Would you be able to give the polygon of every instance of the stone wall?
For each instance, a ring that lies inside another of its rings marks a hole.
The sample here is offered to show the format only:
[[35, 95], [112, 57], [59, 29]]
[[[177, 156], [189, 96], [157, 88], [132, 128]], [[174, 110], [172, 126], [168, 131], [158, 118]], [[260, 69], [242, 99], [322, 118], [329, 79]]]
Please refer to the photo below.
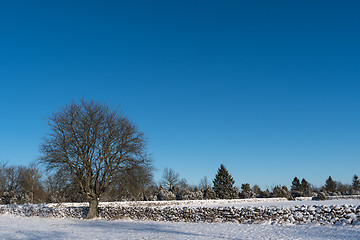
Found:
[[99, 216], [106, 219], [111, 219], [126, 218], [136, 220], [141, 220], [187, 222], [227, 222], [250, 223], [257, 223], [268, 222], [274, 224], [294, 223], [302, 224], [307, 223], [330, 224], [358, 224], [360, 219], [360, 206], [339, 205], [329, 206], [315, 206], [299, 206], [286, 208], [284, 207], [244, 207], [240, 208], [236, 207], [199, 207], [195, 208], [181, 207], [183, 208], [175, 207], [156, 208], [140, 207], [100, 208]]
[[[291, 224], [360, 224], [360, 206], [346, 205], [320, 205], [287, 207], [277, 206], [230, 207], [146, 207], [142, 206], [138, 207], [127, 207], [123, 206], [113, 207], [101, 206], [99, 209], [99, 217], [106, 219], [121, 219], [144, 220], [158, 221], [191, 222], [227, 222], [250, 223]], [[53, 205], [51, 206], [45, 204], [39, 205], [0, 205], [0, 214], [12, 214], [22, 216], [33, 216], [63, 218], [76, 218], [80, 219], [85, 217], [88, 210], [88, 207], [65, 207]]]

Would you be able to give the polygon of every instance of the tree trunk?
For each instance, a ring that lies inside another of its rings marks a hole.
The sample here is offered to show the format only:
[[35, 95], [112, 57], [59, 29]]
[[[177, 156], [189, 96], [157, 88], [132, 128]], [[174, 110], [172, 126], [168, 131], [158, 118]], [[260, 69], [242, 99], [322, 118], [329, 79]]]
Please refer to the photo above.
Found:
[[99, 200], [97, 198], [95, 199], [89, 200], [89, 209], [88, 213], [86, 217], [86, 219], [92, 219], [97, 217], [98, 209]]

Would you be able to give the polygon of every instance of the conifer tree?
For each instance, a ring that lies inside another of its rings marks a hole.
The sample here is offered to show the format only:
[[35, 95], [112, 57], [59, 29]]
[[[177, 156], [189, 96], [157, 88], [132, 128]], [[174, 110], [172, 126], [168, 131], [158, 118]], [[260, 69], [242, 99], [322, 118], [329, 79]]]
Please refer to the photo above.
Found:
[[242, 184], [241, 187], [242, 190], [240, 194], [238, 195], [242, 198], [250, 198], [252, 197], [254, 193], [253, 193], [249, 183], [244, 183], [246, 184]]
[[213, 188], [209, 187], [208, 188], [204, 190], [203, 198], [206, 199], [216, 199], [216, 193]]
[[282, 186], [278, 185], [273, 188], [273, 197], [280, 198], [286, 198], [290, 200], [291, 198], [292, 200], [291, 195], [287, 187], [286, 186]]
[[354, 175], [352, 183], [352, 189], [356, 191], [360, 190], [360, 183], [359, 179], [357, 175]]
[[300, 181], [297, 177], [295, 177], [292, 182], [291, 191], [292, 192], [299, 191], [301, 190], [301, 186]]
[[303, 193], [303, 195], [307, 197], [311, 196], [311, 191], [309, 182], [308, 182], [303, 178], [301, 182], [301, 189]]
[[326, 191], [331, 192], [335, 192], [337, 188], [337, 186], [336, 182], [332, 180], [331, 176], [329, 176], [329, 177], [326, 181], [325, 187], [324, 187]]
[[232, 199], [237, 197], [237, 190], [234, 185], [235, 181], [233, 179], [231, 175], [224, 166], [225, 165], [221, 164], [216, 176], [214, 180], [213, 181], [214, 186], [213, 188], [216, 193], [217, 197], [221, 199]]

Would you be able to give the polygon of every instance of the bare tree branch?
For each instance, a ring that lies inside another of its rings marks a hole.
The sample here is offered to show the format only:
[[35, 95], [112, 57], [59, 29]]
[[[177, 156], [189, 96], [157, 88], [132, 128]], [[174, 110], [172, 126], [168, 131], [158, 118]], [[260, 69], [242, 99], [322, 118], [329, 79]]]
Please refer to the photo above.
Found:
[[52, 115], [49, 120], [51, 131], [42, 143], [41, 148], [42, 157], [40, 158], [40, 162], [46, 165], [48, 169], [61, 169], [69, 174], [72, 180], [76, 183], [87, 198], [90, 204], [90, 208], [88, 218], [92, 218], [96, 216], [96, 208], [94, 211], [91, 207], [97, 208], [97, 204], [100, 198], [112, 182], [125, 171], [133, 166], [149, 165], [150, 161], [147, 157], [145, 145], [146, 141], [142, 132], [122, 114], [96, 102], [83, 100], [79, 103], [71, 103], [61, 110]]

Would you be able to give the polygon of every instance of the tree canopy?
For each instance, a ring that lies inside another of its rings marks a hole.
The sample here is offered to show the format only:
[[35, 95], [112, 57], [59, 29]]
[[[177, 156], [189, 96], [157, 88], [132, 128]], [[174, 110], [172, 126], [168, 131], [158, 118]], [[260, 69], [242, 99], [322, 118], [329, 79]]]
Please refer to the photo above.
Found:
[[179, 184], [179, 174], [172, 169], [170, 168], [165, 168], [163, 172], [162, 180], [161, 183], [167, 190], [172, 189], [175, 185]]
[[117, 180], [124, 172], [136, 166], [147, 165], [151, 164], [145, 150], [146, 142], [143, 133], [123, 114], [115, 110], [112, 110], [108, 105], [104, 105], [94, 101], [87, 101], [83, 100], [78, 103], [73, 102], [54, 114], [49, 119], [49, 123], [51, 131], [43, 141], [40, 150], [42, 154], [40, 162], [46, 165], [48, 169], [52, 169], [61, 170], [64, 174], [68, 174], [74, 183], [78, 185], [81, 191], [89, 202], [90, 207], [87, 218], [93, 218], [97, 216], [97, 209], [100, 198], [104, 194], [111, 184]]

